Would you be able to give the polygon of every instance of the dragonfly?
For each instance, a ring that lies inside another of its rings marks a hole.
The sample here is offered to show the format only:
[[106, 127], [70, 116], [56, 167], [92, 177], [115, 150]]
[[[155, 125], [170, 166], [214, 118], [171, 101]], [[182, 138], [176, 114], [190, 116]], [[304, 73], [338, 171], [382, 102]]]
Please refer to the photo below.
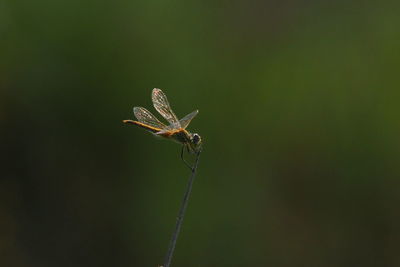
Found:
[[157, 136], [175, 141], [176, 142], [182, 144], [181, 158], [186, 165], [190, 166], [184, 159], [184, 152], [185, 148], [189, 153], [197, 154], [201, 152], [202, 141], [200, 135], [196, 133], [192, 133], [187, 130], [186, 129], [194, 117], [198, 114], [199, 110], [195, 110], [179, 120], [171, 108], [165, 93], [161, 89], [155, 88], [152, 91], [152, 99], [153, 105], [159, 114], [167, 120], [169, 124], [167, 125], [158, 120], [150, 111], [142, 107], [134, 107], [133, 111], [137, 121], [131, 120], [123, 120], [123, 123], [130, 124], [143, 128]]

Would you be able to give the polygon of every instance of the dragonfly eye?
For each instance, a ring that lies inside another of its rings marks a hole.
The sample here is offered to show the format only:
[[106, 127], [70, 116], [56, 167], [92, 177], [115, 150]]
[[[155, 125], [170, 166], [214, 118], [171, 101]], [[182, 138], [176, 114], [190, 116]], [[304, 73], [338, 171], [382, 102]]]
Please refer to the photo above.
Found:
[[199, 135], [196, 133], [195, 132], [192, 136], [192, 142], [196, 145], [200, 143], [201, 142], [201, 138], [200, 135]]

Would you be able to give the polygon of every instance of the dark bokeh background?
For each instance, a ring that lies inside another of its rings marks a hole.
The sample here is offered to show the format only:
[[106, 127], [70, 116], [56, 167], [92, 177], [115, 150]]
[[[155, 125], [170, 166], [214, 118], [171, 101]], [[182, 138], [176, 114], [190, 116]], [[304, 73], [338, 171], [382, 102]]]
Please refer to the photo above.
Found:
[[179, 159], [180, 147], [175, 143], [157, 140], [141, 129], [121, 124], [122, 119], [133, 119], [132, 106], [140, 105], [152, 110], [150, 96], [152, 87], [162, 88], [167, 94], [177, 115], [181, 117], [197, 108], [201, 111], [188, 129], [201, 133], [205, 144], [192, 196], [172, 266], [352, 266], [400, 266], [400, 219], [399, 212], [400, 190], [400, 126], [399, 119], [400, 5], [395, 2], [336, 1], [152, 1], [7, 0], [0, 3], [0, 144], [1, 148], [0, 209], [0, 267], [155, 266], [162, 264], [189, 172]]

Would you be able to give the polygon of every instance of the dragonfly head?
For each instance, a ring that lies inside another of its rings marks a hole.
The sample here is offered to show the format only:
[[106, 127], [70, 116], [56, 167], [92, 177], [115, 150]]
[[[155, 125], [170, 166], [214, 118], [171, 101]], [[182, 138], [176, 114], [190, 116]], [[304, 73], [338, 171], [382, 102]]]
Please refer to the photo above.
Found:
[[196, 133], [192, 133], [194, 134], [191, 134], [191, 148], [194, 152], [198, 152], [200, 150], [202, 142], [201, 139], [200, 135]]

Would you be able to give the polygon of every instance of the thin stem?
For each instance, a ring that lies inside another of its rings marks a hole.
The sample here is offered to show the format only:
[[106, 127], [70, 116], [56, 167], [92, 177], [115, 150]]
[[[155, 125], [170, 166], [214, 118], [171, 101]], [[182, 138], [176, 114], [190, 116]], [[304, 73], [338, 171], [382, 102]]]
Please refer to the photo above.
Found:
[[183, 220], [188, 203], [189, 198], [191, 191], [197, 168], [201, 151], [200, 151], [196, 153], [196, 159], [193, 168], [191, 168], [191, 175], [187, 185], [185, 193], [182, 201], [174, 231], [170, 242], [164, 265], [163, 267], [170, 267], [173, 255], [177, 240]]

